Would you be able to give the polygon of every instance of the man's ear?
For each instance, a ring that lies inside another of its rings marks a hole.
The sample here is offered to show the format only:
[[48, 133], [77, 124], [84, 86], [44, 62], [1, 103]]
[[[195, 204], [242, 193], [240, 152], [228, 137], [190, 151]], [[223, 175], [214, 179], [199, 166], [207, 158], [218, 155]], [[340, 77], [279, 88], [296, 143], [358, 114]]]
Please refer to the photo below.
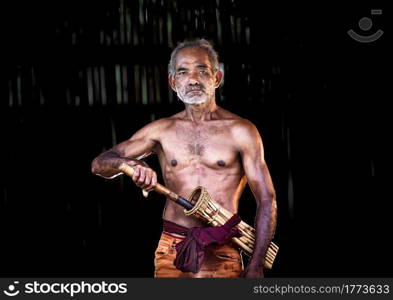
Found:
[[176, 92], [177, 92], [176, 86], [175, 84], [175, 80], [173, 76], [171, 75], [169, 75], [168, 78], [168, 82], [171, 88]]
[[218, 88], [220, 86], [223, 76], [223, 74], [221, 70], [219, 68], [216, 72], [215, 77], [215, 88]]

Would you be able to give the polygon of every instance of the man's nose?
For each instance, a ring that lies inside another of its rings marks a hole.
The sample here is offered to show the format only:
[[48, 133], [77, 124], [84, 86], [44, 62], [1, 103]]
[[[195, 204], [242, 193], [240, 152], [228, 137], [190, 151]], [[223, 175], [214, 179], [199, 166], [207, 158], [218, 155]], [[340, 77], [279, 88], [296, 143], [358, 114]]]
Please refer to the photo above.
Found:
[[199, 83], [199, 78], [197, 73], [195, 72], [191, 72], [189, 78], [189, 85], [198, 85]]

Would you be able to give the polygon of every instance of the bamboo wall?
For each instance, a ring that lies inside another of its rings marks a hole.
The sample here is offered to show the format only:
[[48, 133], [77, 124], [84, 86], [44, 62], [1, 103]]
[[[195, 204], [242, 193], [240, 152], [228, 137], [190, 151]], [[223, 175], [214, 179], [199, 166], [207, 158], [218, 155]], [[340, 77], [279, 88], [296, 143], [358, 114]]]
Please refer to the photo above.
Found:
[[[81, 3], [74, 1], [32, 8], [32, 15], [18, 14], [26, 28], [18, 23], [20, 34], [15, 42], [21, 47], [12, 62], [7, 65], [7, 82], [8, 92], [0, 105], [10, 107], [59, 106], [63, 107], [94, 106], [110, 106], [139, 104], [144, 105], [173, 103], [175, 97], [166, 84], [167, 64], [170, 52], [177, 43], [187, 38], [205, 37], [212, 41], [219, 52], [229, 81], [234, 77], [239, 77], [241, 84], [249, 87], [242, 97], [254, 101], [262, 101], [271, 90], [277, 80], [281, 66], [270, 58], [261, 61], [253, 60], [260, 53], [269, 55], [272, 50], [271, 46], [261, 44], [260, 39], [271, 36], [266, 29], [261, 28], [260, 16], [268, 15], [267, 11], [259, 15], [250, 12], [248, 1], [182, 1], [116, 0], [98, 4], [93, 1], [85, 1]], [[225, 86], [220, 95], [220, 101], [228, 101]], [[277, 39], [283, 45], [286, 32], [283, 32]], [[47, 14], [42, 14], [40, 10], [46, 10]]]

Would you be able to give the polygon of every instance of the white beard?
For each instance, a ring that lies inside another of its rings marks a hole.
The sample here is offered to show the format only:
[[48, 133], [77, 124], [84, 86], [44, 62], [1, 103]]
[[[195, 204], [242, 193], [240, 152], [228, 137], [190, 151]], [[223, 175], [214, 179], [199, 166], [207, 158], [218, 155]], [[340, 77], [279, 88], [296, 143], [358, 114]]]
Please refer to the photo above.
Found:
[[177, 93], [178, 98], [183, 102], [189, 104], [199, 104], [203, 103], [207, 101], [208, 97], [206, 94], [203, 94], [199, 96], [193, 96], [189, 97], [185, 95], [180, 95], [180, 93]]
[[201, 95], [187, 95], [184, 91], [180, 91], [177, 89], [176, 88], [177, 97], [183, 102], [189, 104], [201, 104], [205, 102], [209, 99], [209, 93], [203, 92], [201, 92]]

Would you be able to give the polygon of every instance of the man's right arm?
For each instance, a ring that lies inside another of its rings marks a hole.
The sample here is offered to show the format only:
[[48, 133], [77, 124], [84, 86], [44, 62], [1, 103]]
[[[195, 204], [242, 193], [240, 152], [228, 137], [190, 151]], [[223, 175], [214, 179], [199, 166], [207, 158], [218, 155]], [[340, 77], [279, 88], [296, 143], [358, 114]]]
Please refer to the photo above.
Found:
[[142, 163], [136, 159], [124, 157], [117, 149], [116, 151], [116, 146], [111, 149], [102, 153], [93, 160], [92, 165], [92, 173], [99, 176], [109, 179], [111, 179], [123, 173], [118, 170], [120, 165], [125, 162], [131, 166], [135, 166]]
[[149, 168], [143, 161], [137, 160], [152, 154], [156, 150], [159, 143], [159, 137], [158, 133], [162, 130], [165, 124], [165, 120], [159, 120], [145, 126], [133, 135], [130, 139], [123, 142], [104, 152], [95, 158], [92, 163], [92, 173], [107, 178], [112, 178], [123, 173], [119, 172], [119, 167], [123, 162], [135, 168], [136, 173], [133, 179], [136, 184], [142, 188], [147, 188], [151, 189], [151, 185], [156, 182], [156, 175], [154, 171]]

